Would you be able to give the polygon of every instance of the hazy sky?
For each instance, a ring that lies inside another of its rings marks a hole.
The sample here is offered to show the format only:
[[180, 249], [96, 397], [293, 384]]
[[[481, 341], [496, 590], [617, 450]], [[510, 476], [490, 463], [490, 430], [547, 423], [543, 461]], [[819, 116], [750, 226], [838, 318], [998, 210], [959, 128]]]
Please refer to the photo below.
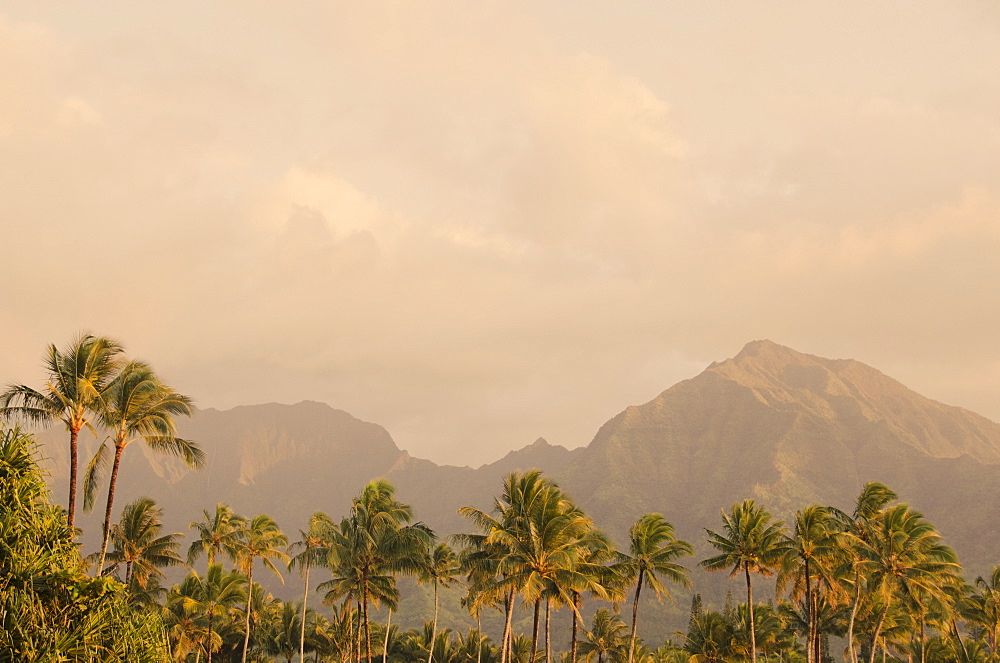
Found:
[[458, 464], [487, 462], [540, 436], [569, 447], [588, 443], [602, 422], [762, 337], [817, 355], [864, 360], [930, 397], [1000, 420], [1000, 13], [995, 2], [390, 2], [241, 2], [0, 3], [0, 330], [0, 382], [41, 383], [40, 358], [47, 342], [63, 345], [82, 329], [117, 337], [203, 407], [316, 399], [383, 425], [412, 454]]

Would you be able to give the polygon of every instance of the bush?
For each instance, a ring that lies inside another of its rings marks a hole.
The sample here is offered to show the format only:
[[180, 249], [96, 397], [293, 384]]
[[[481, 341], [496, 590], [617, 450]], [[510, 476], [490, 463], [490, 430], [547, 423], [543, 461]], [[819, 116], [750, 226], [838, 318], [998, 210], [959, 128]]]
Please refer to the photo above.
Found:
[[50, 503], [45, 478], [35, 460], [36, 447], [32, 437], [16, 428], [0, 431], [0, 661], [70, 661], [84, 663], [112, 661], [159, 662], [169, 660], [162, 624], [157, 614], [145, 614], [129, 604], [124, 586], [112, 578], [88, 576], [62, 508]]

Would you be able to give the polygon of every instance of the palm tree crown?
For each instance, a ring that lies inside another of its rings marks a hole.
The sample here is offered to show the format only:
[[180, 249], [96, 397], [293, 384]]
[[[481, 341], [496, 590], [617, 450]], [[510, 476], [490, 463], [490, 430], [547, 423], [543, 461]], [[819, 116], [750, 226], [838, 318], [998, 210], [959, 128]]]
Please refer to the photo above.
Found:
[[179, 554], [181, 533], [176, 533], [159, 536], [162, 526], [162, 511], [151, 498], [142, 497], [127, 505], [123, 511], [120, 521], [112, 527], [111, 535], [112, 549], [106, 558], [115, 565], [124, 563], [126, 567], [124, 581], [127, 586], [133, 583], [140, 589], [146, 589], [151, 578], [165, 578], [161, 568], [183, 565], [183, 561]]

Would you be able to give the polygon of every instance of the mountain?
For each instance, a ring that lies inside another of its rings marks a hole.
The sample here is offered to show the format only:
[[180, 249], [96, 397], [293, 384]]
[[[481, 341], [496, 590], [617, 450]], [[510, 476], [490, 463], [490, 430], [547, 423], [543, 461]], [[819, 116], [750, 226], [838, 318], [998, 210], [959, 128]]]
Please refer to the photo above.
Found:
[[[125, 455], [116, 503], [121, 506], [140, 495], [152, 496], [164, 507], [169, 525], [179, 531], [220, 500], [244, 515], [268, 512], [292, 535], [316, 509], [340, 518], [366, 481], [384, 475], [396, 485], [399, 497], [413, 505], [418, 518], [445, 534], [469, 529], [455, 511], [463, 505], [489, 508], [506, 472], [537, 467], [552, 477], [604, 528], [620, 541], [630, 524], [647, 511], [661, 512], [677, 526], [678, 534], [706, 553], [702, 528], [719, 527], [719, 511], [736, 501], [751, 496], [784, 518], [813, 501], [849, 510], [862, 484], [873, 479], [888, 484], [939, 527], [975, 577], [1000, 560], [1000, 534], [990, 525], [1000, 516], [1000, 425], [978, 415], [925, 398], [875, 369], [854, 360], [832, 360], [801, 353], [768, 341], [753, 341], [731, 359], [713, 364], [696, 377], [676, 384], [647, 403], [627, 408], [602, 426], [589, 446], [571, 451], [540, 440], [479, 469], [443, 465], [412, 457], [397, 447], [386, 430], [320, 403], [244, 406], [225, 411], [202, 410], [182, 424], [182, 435], [201, 442], [210, 458], [207, 469], [193, 473], [174, 461], [153, 457], [139, 443]], [[63, 430], [43, 434], [58, 499], [65, 484], [65, 443]], [[89, 534], [100, 527], [93, 517], [81, 524]]]
[[983, 570], [997, 561], [1000, 539], [987, 524], [1000, 506], [994, 487], [1000, 475], [1000, 425], [978, 415], [925, 398], [875, 369], [856, 361], [822, 359], [763, 340], [747, 344], [736, 357], [713, 365], [694, 378], [679, 383], [644, 405], [627, 408], [602, 427], [584, 454], [557, 476], [585, 507], [603, 515], [617, 532], [646, 511], [661, 511], [677, 525], [678, 533], [694, 542], [703, 542], [702, 528], [719, 526], [719, 510], [750, 496], [784, 517], [813, 502], [851, 509], [857, 493], [866, 481], [882, 481], [928, 515], [971, 566]]

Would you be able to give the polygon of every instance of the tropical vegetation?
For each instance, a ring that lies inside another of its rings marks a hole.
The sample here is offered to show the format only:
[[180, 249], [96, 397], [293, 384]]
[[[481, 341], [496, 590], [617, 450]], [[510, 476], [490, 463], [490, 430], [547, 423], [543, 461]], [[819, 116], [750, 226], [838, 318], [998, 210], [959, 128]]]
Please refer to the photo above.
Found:
[[[70, 497], [67, 510], [51, 503], [32, 436], [16, 427], [0, 427], [0, 661], [336, 662], [343, 663], [700, 663], [718, 661], [1000, 663], [1000, 566], [968, 583], [954, 551], [925, 516], [881, 483], [865, 484], [851, 507], [811, 504], [779, 518], [756, 500], [744, 499], [721, 511], [721, 525], [693, 544], [679, 539], [666, 514], [645, 513], [616, 544], [568, 493], [539, 470], [509, 473], [491, 504], [462, 507], [470, 530], [444, 538], [416, 519], [413, 509], [384, 478], [367, 483], [337, 519], [320, 510], [302, 524], [293, 542], [267, 513], [245, 516], [222, 502], [191, 523], [187, 533], [164, 531], [163, 507], [141, 495], [125, 505], [113, 523], [116, 480], [122, 453], [135, 440], [197, 467], [205, 461], [201, 447], [179, 435], [174, 417], [190, 414], [190, 399], [174, 391], [143, 362], [126, 359], [119, 343], [85, 334], [61, 351], [51, 346], [46, 356], [46, 386], [38, 390], [15, 384], [0, 396], [0, 410], [6, 419], [61, 422], [70, 431]], [[83, 501], [90, 506], [103, 469], [111, 468], [100, 549], [86, 559], [80, 554], [74, 520], [78, 434], [85, 428], [107, 437], [87, 471]], [[664, 641], [651, 638], [651, 599], [676, 605], [678, 598], [692, 599], [686, 628]], [[738, 590], [719, 602], [708, 575], [695, 575], [698, 568], [728, 573]], [[392, 622], [406, 598], [424, 596], [414, 625], [411, 603], [405, 629]], [[285, 571], [298, 570], [302, 582], [283, 587]]]

